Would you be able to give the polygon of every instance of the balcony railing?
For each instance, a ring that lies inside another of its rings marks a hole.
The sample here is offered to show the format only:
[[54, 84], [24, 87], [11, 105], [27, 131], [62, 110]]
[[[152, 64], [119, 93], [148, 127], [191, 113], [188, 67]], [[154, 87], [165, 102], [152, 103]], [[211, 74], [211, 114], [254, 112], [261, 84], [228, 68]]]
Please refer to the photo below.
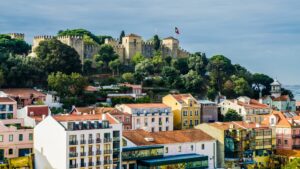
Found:
[[101, 139], [100, 138], [96, 138], [96, 143], [101, 143]]
[[80, 163], [80, 167], [86, 167], [86, 163]]
[[88, 166], [94, 166], [94, 163], [92, 162], [88, 162]]
[[80, 144], [86, 144], [86, 140], [80, 140]]
[[112, 139], [110, 138], [105, 138], [103, 139], [104, 143], [107, 143], [112, 142]]
[[78, 155], [78, 153], [76, 152], [70, 152], [69, 155], [69, 157], [77, 157]]
[[81, 157], [82, 156], [86, 156], [86, 152], [80, 152]]
[[71, 164], [70, 163], [69, 168], [78, 168], [78, 164]]
[[88, 140], [88, 144], [93, 144], [94, 142], [94, 140], [90, 139]]
[[293, 145], [292, 148], [295, 149], [300, 149], [300, 145]]
[[104, 150], [103, 153], [106, 154], [111, 154], [112, 152], [112, 150]]
[[112, 164], [112, 160], [104, 160], [104, 165], [111, 164]]
[[101, 165], [101, 161], [97, 161], [96, 164], [97, 166]]
[[77, 145], [78, 143], [78, 141], [76, 140], [71, 140], [70, 142], [69, 140], [69, 145]]
[[88, 154], [89, 156], [93, 156], [94, 154], [94, 152], [93, 151], [89, 151]]
[[100, 155], [101, 153], [101, 151], [100, 150], [96, 150], [96, 155]]

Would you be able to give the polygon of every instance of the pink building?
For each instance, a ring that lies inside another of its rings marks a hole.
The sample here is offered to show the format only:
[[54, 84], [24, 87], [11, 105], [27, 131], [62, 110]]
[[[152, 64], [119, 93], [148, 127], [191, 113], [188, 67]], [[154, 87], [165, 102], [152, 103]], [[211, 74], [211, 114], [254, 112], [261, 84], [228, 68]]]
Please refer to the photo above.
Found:
[[32, 152], [33, 142], [33, 130], [32, 128], [24, 127], [24, 123], [23, 119], [17, 119], [17, 102], [14, 100], [10, 98], [6, 97], [0, 97], [0, 163], [4, 161], [6, 157], [7, 158], [12, 158], [22, 156], [24, 156]]
[[46, 98], [46, 95], [43, 93], [34, 89], [26, 88], [10, 88], [8, 89], [1, 89], [0, 92], [0, 97], [8, 97], [12, 98], [17, 101], [18, 108], [22, 108], [28, 105], [31, 105], [38, 101], [40, 101], [45, 102]]

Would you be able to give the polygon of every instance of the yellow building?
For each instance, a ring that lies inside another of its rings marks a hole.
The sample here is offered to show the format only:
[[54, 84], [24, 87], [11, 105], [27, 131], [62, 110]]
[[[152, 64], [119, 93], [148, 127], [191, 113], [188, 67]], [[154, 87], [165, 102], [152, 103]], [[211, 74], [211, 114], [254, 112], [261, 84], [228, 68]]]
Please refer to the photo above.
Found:
[[200, 104], [198, 104], [197, 100], [190, 94], [170, 94], [164, 97], [163, 98], [163, 103], [171, 107], [172, 113], [173, 111], [174, 123], [174, 129], [180, 130], [181, 129], [187, 129], [192, 128], [197, 125], [200, 124], [201, 115], [200, 114]]

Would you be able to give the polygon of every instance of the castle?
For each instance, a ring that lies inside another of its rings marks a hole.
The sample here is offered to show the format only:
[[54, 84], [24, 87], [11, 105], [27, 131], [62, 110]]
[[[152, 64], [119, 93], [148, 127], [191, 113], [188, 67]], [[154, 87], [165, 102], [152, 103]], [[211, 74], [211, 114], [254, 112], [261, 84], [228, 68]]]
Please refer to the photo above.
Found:
[[[122, 63], [128, 63], [135, 54], [139, 52], [146, 57], [150, 57], [154, 56], [155, 50], [153, 42], [146, 42], [142, 40], [141, 36], [134, 34], [130, 34], [122, 38], [122, 42], [123, 43], [119, 44], [119, 40], [113, 39], [105, 39], [105, 44], [111, 45], [116, 53], [121, 57], [119, 58]], [[32, 52], [30, 56], [36, 57], [35, 50], [39, 45], [40, 42], [47, 40], [53, 39], [55, 38], [61, 42], [75, 49], [79, 55], [82, 64], [86, 58], [91, 58], [99, 52], [100, 45], [92, 44], [85, 44], [82, 36], [60, 36], [42, 35], [40, 36], [35, 36], [33, 40], [32, 48]], [[167, 37], [161, 41], [159, 50], [163, 57], [170, 56], [175, 58], [180, 57], [187, 57], [190, 53], [184, 50], [179, 47], [179, 41], [172, 37]], [[24, 40], [24, 34], [18, 33], [12, 33], [8, 34], [13, 38], [16, 38]]]
[[[105, 40], [105, 44], [111, 45], [119, 56], [121, 61], [124, 63], [128, 63], [134, 55], [138, 52], [140, 52], [143, 56], [147, 57], [151, 57], [154, 56], [155, 51], [153, 42], [144, 42], [141, 37], [141, 36], [134, 34], [129, 34], [122, 38], [122, 42], [120, 45], [118, 40], [114, 39], [107, 39]], [[163, 39], [161, 43], [159, 51], [161, 52], [162, 56], [163, 57], [170, 56], [175, 58], [180, 57], [186, 57], [190, 54], [188, 52], [184, 50], [179, 47], [179, 41], [176, 39], [172, 37], [168, 37], [164, 39]]]

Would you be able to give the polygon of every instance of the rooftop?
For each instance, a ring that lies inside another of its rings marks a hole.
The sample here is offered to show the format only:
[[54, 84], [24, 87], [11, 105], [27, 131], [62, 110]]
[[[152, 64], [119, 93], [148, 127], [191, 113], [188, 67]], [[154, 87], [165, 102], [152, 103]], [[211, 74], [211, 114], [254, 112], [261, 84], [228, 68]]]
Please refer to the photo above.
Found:
[[158, 158], [143, 160], [140, 162], [144, 165], [151, 166], [163, 165], [170, 164], [175, 164], [184, 162], [199, 161], [208, 160], [208, 157], [203, 155], [197, 154], [182, 154], [180, 155], [176, 155], [166, 156]]
[[131, 108], [170, 108], [170, 107], [162, 103], [143, 103], [141, 104], [122, 104], [124, 105]]
[[129, 113], [124, 113], [117, 109], [113, 107], [76, 107], [72, 112], [74, 111], [79, 112], [83, 114], [85, 113], [88, 114], [94, 114], [92, 113], [98, 114], [102, 114], [109, 113], [113, 115], [118, 115], [127, 114]]
[[276, 155], [280, 155], [290, 157], [300, 157], [300, 150], [283, 150], [280, 149], [276, 150]]
[[266, 115], [263, 121], [262, 120], [262, 124], [269, 125], [270, 125], [269, 119], [272, 115], [276, 116], [277, 120], [277, 122], [276, 126], [279, 127], [291, 127], [291, 124], [287, 118], [282, 112], [278, 111], [273, 111], [270, 115]]
[[171, 39], [174, 40], [179, 40], [171, 36], [168, 37], [164, 38], [163, 40]]
[[235, 121], [231, 122], [219, 122], [211, 123], [207, 124], [210, 125], [221, 130], [227, 130], [233, 127], [235, 129], [249, 129], [249, 128], [253, 129], [268, 128], [268, 125], [264, 124], [259, 124], [252, 122], [238, 121]]
[[0, 102], [5, 102], [12, 103], [16, 103], [16, 101], [8, 97], [0, 97]]
[[[131, 130], [123, 131], [123, 136], [135, 144], [139, 146], [144, 145], [168, 144], [177, 143], [192, 142], [207, 141], [214, 140], [214, 138], [213, 138], [201, 130], [194, 129], [182, 130], [167, 131], [157, 132], [148, 132], [144, 130], [140, 129], [136, 130]], [[149, 139], [152, 141], [147, 141], [147, 139]]]
[[297, 107], [300, 107], [300, 101], [297, 101], [296, 104]]
[[34, 89], [28, 88], [8, 88], [6, 89], [0, 89], [2, 91], [11, 97], [27, 98], [36, 97], [43, 97], [47, 96], [43, 93]]
[[33, 117], [40, 117], [44, 115], [46, 116], [49, 115], [50, 111], [49, 113], [49, 107], [46, 105], [29, 105], [31, 106], [27, 106], [27, 115]]
[[253, 109], [268, 109], [269, 107], [268, 105], [260, 103], [260, 102], [254, 99], [250, 99], [250, 102], [248, 103], [244, 103], [246, 102], [239, 101], [235, 99], [236, 100], [228, 100], [233, 103], [237, 103], [237, 104], [246, 108]]
[[141, 36], [131, 33], [127, 35], [125, 36], [127, 37], [141, 37]]
[[109, 124], [113, 124], [120, 123], [117, 120], [112, 117], [108, 115], [105, 115], [105, 118], [103, 119], [103, 116], [100, 114], [87, 114], [83, 115], [67, 114], [63, 114], [59, 115], [56, 115], [52, 116], [55, 120], [60, 122], [77, 121], [85, 121], [98, 120], [107, 120], [111, 123]]
[[172, 94], [173, 97], [179, 102], [183, 102], [187, 99], [192, 98], [190, 99], [194, 99], [194, 97], [190, 94]]

